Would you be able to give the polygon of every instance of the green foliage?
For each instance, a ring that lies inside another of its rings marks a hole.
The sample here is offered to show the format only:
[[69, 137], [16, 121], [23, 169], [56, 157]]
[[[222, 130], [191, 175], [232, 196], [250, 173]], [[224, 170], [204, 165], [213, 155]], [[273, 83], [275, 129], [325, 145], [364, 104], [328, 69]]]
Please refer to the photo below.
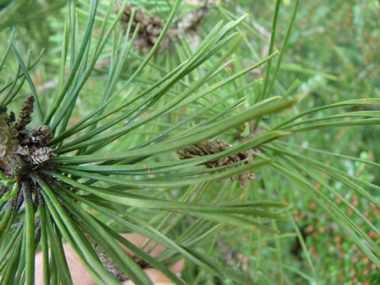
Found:
[[[357, 48], [347, 49], [347, 66], [363, 65], [354, 71], [349, 80], [369, 96], [340, 87], [347, 78], [330, 67], [329, 57], [314, 65], [320, 51], [310, 52], [321, 40], [305, 41], [299, 24], [306, 14], [316, 20], [326, 14], [327, 3], [314, 1], [303, 8], [299, 1], [277, 1], [268, 5], [271, 11], [265, 24], [272, 33], [259, 33], [250, 16], [237, 16], [236, 8], [248, 10], [250, 2], [210, 6], [198, 34], [188, 32], [169, 44], [161, 54], [157, 51], [172, 27], [199, 8], [179, 1], [132, 2], [147, 14], [154, 13], [166, 21], [154, 47], [143, 55], [137, 53], [141, 27], [134, 22], [137, 12], [133, 11], [127, 26], [121, 28], [119, 23], [127, 3], [123, 2], [120, 12], [114, 13], [115, 1], [72, 1], [44, 23], [49, 31], [39, 34], [37, 22], [21, 26], [65, 5], [62, 1], [47, 3], [41, 11], [27, 13], [18, 1], [11, 3], [0, 12], [11, 17], [3, 17], [0, 23], [3, 55], [0, 67], [2, 117], [0, 124], [2, 143], [0, 206], [0, 284], [34, 283], [34, 253], [42, 250], [44, 258], [44, 280], [72, 284], [62, 244], [68, 242], [98, 284], [120, 284], [105, 267], [92, 243], [99, 245], [119, 269], [137, 284], [151, 284], [141, 267], [120, 247], [121, 243], [177, 284], [253, 284], [290, 284], [338, 282], [356, 280], [373, 282], [378, 277], [373, 271], [380, 266], [379, 233], [376, 216], [380, 204], [375, 175], [378, 165], [373, 158], [375, 150], [347, 151], [345, 145], [361, 129], [361, 136], [368, 136], [367, 130], [378, 129], [379, 120], [377, 86], [355, 74], [368, 67], [368, 58], [355, 59]], [[221, 137], [233, 145], [221, 152], [180, 160], [175, 151], [183, 147]], [[117, 232], [137, 232], [166, 247], [164, 254], [155, 259], [122, 237]], [[346, 2], [343, 9], [330, 6], [337, 13], [356, 12], [358, 24], [346, 24], [364, 35], [372, 21], [363, 16], [371, 12], [358, 4]], [[207, 169], [202, 166], [244, 152], [253, 151], [253, 159]], [[23, 102], [26, 95], [33, 95], [35, 107], [30, 130], [20, 127], [20, 118], [27, 118]], [[188, 265], [183, 274], [184, 282], [171, 272], [167, 267], [184, 257]], [[249, 171], [255, 172], [256, 179], [241, 186], [229, 179]], [[354, 266], [360, 257], [363, 263], [355, 271], [331, 261], [343, 257]], [[49, 126], [49, 139], [36, 140], [42, 125]], [[46, 43], [45, 55], [36, 50], [44, 36]], [[18, 121], [12, 120], [10, 111], [18, 112], [21, 108]], [[235, 254], [233, 269], [229, 258], [231, 251]], [[359, 149], [361, 142], [357, 139], [351, 143]], [[330, 38], [324, 48], [337, 42]], [[348, 31], [345, 40], [354, 40]], [[372, 33], [377, 35], [376, 27], [372, 26]], [[297, 249], [291, 247], [296, 239]], [[319, 99], [308, 101], [307, 96]], [[29, 38], [21, 40], [26, 32]]]

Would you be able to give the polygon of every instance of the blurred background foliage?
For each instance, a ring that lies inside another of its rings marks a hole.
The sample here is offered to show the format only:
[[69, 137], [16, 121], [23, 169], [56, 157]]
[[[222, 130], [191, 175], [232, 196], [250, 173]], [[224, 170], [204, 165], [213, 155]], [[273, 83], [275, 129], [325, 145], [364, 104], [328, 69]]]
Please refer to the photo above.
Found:
[[[314, 0], [302, 1], [288, 47], [284, 63], [279, 74], [280, 82], [292, 82], [296, 79], [303, 81], [297, 91], [302, 94], [304, 106], [313, 107], [337, 101], [357, 98], [380, 97], [380, 8], [379, 1], [334, 1]], [[293, 212], [294, 220], [301, 229], [322, 284], [379, 284], [380, 271], [368, 258], [331, 220], [311, 199], [294, 193], [293, 188], [289, 186], [282, 189], [287, 201], [294, 205]], [[374, 161], [380, 160], [378, 126], [361, 126], [361, 127], [321, 130], [304, 133], [290, 139], [294, 142], [301, 142], [306, 147], [332, 150], [336, 152]], [[269, 32], [273, 13], [273, 1], [238, 1], [237, 8], [234, 1], [226, 1], [230, 11], [239, 11], [238, 7], [250, 14], [250, 18]], [[379, 186], [380, 173], [362, 164], [315, 153], [317, 159], [329, 165], [333, 165], [345, 172], [365, 179]], [[336, 188], [342, 196], [348, 200], [375, 225], [380, 225], [378, 210], [375, 206], [359, 198], [339, 182], [330, 180], [331, 186]], [[281, 239], [287, 264], [302, 270], [305, 257], [296, 238]], [[284, 1], [281, 6], [278, 28], [277, 47], [280, 45], [286, 31], [286, 24], [292, 9], [292, 1]], [[335, 198], [335, 203], [344, 210], [379, 244], [379, 237], [361, 220], [339, 198]], [[263, 250], [263, 246], [254, 248], [256, 255], [261, 250], [269, 261], [276, 255], [268, 250]], [[352, 111], [369, 109], [366, 107], [352, 107]], [[264, 241], [265, 245], [273, 245], [273, 242]], [[328, 110], [321, 112], [320, 116], [328, 114]], [[333, 76], [327, 77], [318, 73], [326, 73]], [[379, 111], [377, 106], [370, 110]], [[378, 192], [371, 192], [378, 197]], [[290, 278], [286, 284], [292, 283]], [[242, 246], [239, 241], [237, 248]]]
[[[280, 187], [281, 197], [292, 205], [291, 216], [305, 240], [314, 268], [310, 266], [298, 240], [294, 225], [290, 221], [273, 223], [282, 233], [278, 235], [268, 235], [240, 229], [220, 228], [220, 238], [205, 238], [199, 249], [219, 259], [242, 274], [248, 274], [253, 271], [262, 284], [314, 284], [313, 269], [318, 277], [318, 284], [378, 284], [380, 276], [380, 270], [309, 196], [294, 190], [294, 186], [277, 173], [271, 174], [268, 185], [264, 184], [262, 176], [240, 188], [236, 182], [226, 180], [222, 183], [215, 182], [204, 185], [204, 195], [201, 201], [222, 201], [228, 197], [257, 199], [278, 198], [277, 194], [268, 190], [274, 184]], [[378, 0], [340, 0], [334, 1], [314, 0], [301, 3], [274, 91], [274, 95], [283, 95], [296, 79], [302, 81], [295, 92], [303, 100], [296, 106], [301, 110], [350, 99], [373, 98], [380, 96], [380, 5]], [[171, 45], [162, 53], [155, 56], [153, 65], [148, 66], [141, 77], [153, 81], [162, 76], [162, 70], [169, 70], [179, 64], [187, 54], [186, 46], [196, 45], [220, 19], [231, 20], [249, 12], [243, 25], [237, 29], [248, 34], [237, 53], [232, 56], [233, 62], [227, 62], [224, 69], [218, 76], [226, 76], [266, 57], [269, 43], [275, 1], [237, 0], [220, 0], [210, 7], [201, 22], [199, 32], [187, 35]], [[380, 159], [379, 130], [376, 125], [327, 129], [296, 133], [287, 142], [301, 144], [306, 149], [294, 148], [299, 152], [328, 165], [332, 165], [350, 175], [359, 176], [363, 179], [376, 185], [380, 185], [380, 175], [376, 168], [357, 162], [306, 150], [308, 148], [325, 149], [334, 152], [376, 162]], [[34, 82], [43, 104], [51, 103], [57, 83], [64, 25], [64, 11], [58, 11], [50, 17], [43, 17], [32, 23], [17, 28], [15, 40], [24, 56], [30, 48], [31, 63], [39, 56], [41, 49], [45, 49], [40, 62], [31, 72]], [[83, 90], [69, 123], [75, 123], [92, 109], [103, 96], [96, 91], [106, 82], [107, 76], [104, 67], [109, 66], [112, 46], [95, 67], [99, 75], [94, 81], [91, 77]], [[327, 185], [334, 188], [360, 212], [375, 225], [380, 225], [379, 213], [376, 207], [336, 180], [328, 179]], [[175, 113], [139, 129], [128, 143], [137, 146], [153, 134], [157, 134], [180, 120], [181, 112]], [[293, 0], [283, 0], [280, 9], [275, 49], [279, 49], [282, 45], [294, 4]], [[222, 284], [220, 280], [212, 277], [193, 264], [187, 264], [182, 278], [190, 284]], [[132, 6], [140, 6], [145, 11], [164, 18], [170, 10], [170, 1], [137, 1], [130, 1]], [[349, 207], [333, 194], [329, 194], [334, 203], [345, 212], [379, 245], [379, 236]], [[3, 68], [5, 72], [0, 73], [0, 86], [6, 85], [12, 79], [4, 76], [9, 73], [15, 74], [17, 70], [17, 58], [11, 58]], [[192, 225], [192, 217], [187, 217], [169, 233], [173, 239], [180, 237], [184, 230]], [[78, 1], [77, 12], [80, 20], [76, 23], [78, 31], [85, 24], [87, 1]], [[134, 50], [134, 54], [124, 74], [131, 74], [145, 55]], [[235, 101], [249, 95], [248, 100], [233, 108], [230, 112], [238, 112], [256, 100], [245, 91], [238, 94]], [[241, 133], [248, 128], [244, 124], [239, 131], [225, 133], [226, 140], [232, 143], [242, 139]], [[142, 79], [120, 96], [120, 102], [146, 85]], [[20, 90], [24, 96], [19, 96], [9, 108], [17, 110], [30, 91], [26, 85]], [[180, 12], [182, 17], [199, 6], [197, 1], [187, 1]], [[346, 111], [370, 110], [378, 111], [379, 106], [347, 106]], [[123, 150], [124, 141], [116, 141], [103, 150]], [[248, 82], [264, 76], [264, 70], [259, 69], [249, 74]], [[209, 99], [203, 98], [191, 107], [195, 110], [210, 103]], [[6, 42], [12, 32], [8, 30], [0, 34], [0, 42]], [[317, 117], [333, 114], [331, 109], [318, 112]], [[189, 125], [209, 119], [200, 115]], [[144, 209], [138, 209], [149, 220], [153, 211], [144, 213]], [[170, 190], [165, 195], [178, 196], [178, 190]], [[260, 121], [260, 127], [266, 129], [266, 117]], [[289, 111], [283, 118], [278, 118], [276, 123], [293, 114]], [[378, 199], [378, 192], [370, 189], [368, 191]], [[325, 178], [323, 173], [315, 171], [316, 177]], [[100, 1], [104, 8], [109, 1]], [[323, 186], [316, 182], [314, 186], [318, 189]], [[6, 45], [2, 45], [0, 53], [4, 52]], [[166, 104], [163, 99], [156, 105]], [[157, 161], [163, 160], [166, 156], [160, 156]], [[194, 71], [194, 78], [201, 75]]]
[[[375, 97], [380, 97], [380, 10], [379, 1], [342, 0], [337, 1], [312, 0], [314, 1], [302, 1], [288, 46], [285, 61], [279, 74], [280, 82], [292, 82], [299, 78], [302, 82], [297, 91], [303, 95], [303, 104], [312, 107], [347, 99]], [[379, 284], [380, 270], [368, 258], [331, 220], [311, 199], [294, 193], [293, 188], [289, 186], [282, 189], [287, 201], [294, 205], [293, 212], [294, 220], [301, 229], [322, 284]], [[302, 146], [321, 149], [329, 149], [336, 152], [378, 162], [380, 158], [378, 126], [361, 126], [361, 127], [321, 130], [299, 134], [303, 138], [291, 137], [292, 142], [302, 142]], [[328, 165], [333, 165], [352, 175], [359, 176], [379, 186], [380, 173], [360, 163], [319, 154], [315, 154], [318, 159]], [[273, 1], [237, 1], [238, 5], [245, 11], [250, 12], [250, 18], [270, 32], [273, 9]], [[380, 225], [378, 210], [375, 206], [358, 197], [339, 182], [330, 180], [331, 186], [336, 188], [342, 196], [348, 200], [375, 225]], [[296, 238], [281, 239], [287, 265], [296, 266], [301, 270], [305, 269], [301, 264], [305, 261], [305, 257]], [[286, 24], [292, 9], [292, 1], [284, 0], [280, 12], [278, 30], [277, 45], [280, 45], [286, 31]], [[335, 197], [335, 203], [344, 210], [379, 244], [379, 237], [339, 199]], [[270, 250], [263, 250], [263, 246], [254, 248], [256, 255], [261, 250], [268, 261], [276, 257]], [[237, 8], [234, 1], [227, 1], [231, 12]], [[369, 109], [366, 107], [352, 107], [352, 111]], [[330, 74], [334, 77], [321, 76], [318, 72]], [[269, 242], [265, 241], [265, 245], [273, 245], [273, 241]], [[323, 111], [320, 115], [326, 115], [328, 111]], [[370, 110], [379, 111], [377, 106]], [[378, 197], [378, 192], [371, 192]], [[287, 284], [294, 283], [289, 279]], [[239, 241], [237, 248], [242, 246]], [[305, 280], [298, 283], [305, 284]]]

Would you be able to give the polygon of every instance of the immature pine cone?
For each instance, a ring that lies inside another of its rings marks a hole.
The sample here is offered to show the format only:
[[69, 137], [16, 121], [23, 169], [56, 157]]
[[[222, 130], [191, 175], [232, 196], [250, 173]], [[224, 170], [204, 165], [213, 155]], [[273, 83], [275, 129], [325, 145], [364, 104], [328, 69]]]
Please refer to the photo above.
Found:
[[[177, 152], [181, 157], [181, 159], [193, 158], [207, 155], [219, 153], [228, 149], [232, 146], [225, 141], [220, 139], [216, 139], [217, 144], [207, 140], [193, 145], [184, 147], [177, 150]], [[248, 150], [213, 161], [204, 163], [208, 168], [212, 168], [219, 167], [236, 163], [243, 160], [248, 159], [248, 163], [249, 162], [253, 161], [253, 157], [255, 153], [253, 149]], [[243, 187], [245, 181], [249, 180], [253, 180], [256, 176], [251, 172], [245, 173], [230, 177], [234, 181], [238, 180], [240, 185]]]

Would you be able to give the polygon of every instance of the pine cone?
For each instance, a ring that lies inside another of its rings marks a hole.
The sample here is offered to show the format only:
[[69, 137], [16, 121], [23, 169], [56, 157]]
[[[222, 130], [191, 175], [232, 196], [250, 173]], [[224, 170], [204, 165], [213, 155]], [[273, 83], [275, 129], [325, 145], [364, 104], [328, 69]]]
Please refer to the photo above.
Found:
[[[135, 41], [135, 43], [138, 47], [138, 51], [140, 52], [144, 49], [148, 54], [157, 41], [165, 25], [160, 18], [150, 15], [145, 14], [140, 8], [136, 8], [135, 16], [131, 26], [130, 36], [132, 36], [138, 24], [141, 24]], [[205, 6], [198, 9], [195, 9], [190, 12], [182, 19], [169, 28], [157, 51], [158, 54], [164, 51], [168, 46], [171, 41], [177, 41], [179, 37], [183, 37], [188, 31], [195, 31], [200, 34], [200, 22], [205, 16], [208, 8]], [[132, 13], [132, 7], [128, 3], [120, 20], [123, 25], [123, 33], [125, 33], [127, 29]], [[122, 2], [118, 2], [115, 8], [115, 12], [118, 13], [122, 6]]]
[[[138, 24], [140, 25], [139, 31], [135, 40], [135, 43], [138, 47], [138, 51], [140, 52], [145, 49], [147, 53], [150, 51], [156, 42], [164, 27], [164, 25], [160, 18], [155, 17], [152, 15], [146, 15], [140, 8], [136, 8], [135, 16], [132, 23], [130, 32], [130, 36], [132, 36]], [[127, 33], [126, 32], [132, 13], [132, 9], [129, 3], [125, 9], [121, 18], [120, 21], [123, 25], [123, 33]], [[168, 32], [166, 36], [163, 40], [157, 52], [159, 53], [163, 51], [168, 45], [171, 39], [170, 32]], [[122, 3], [118, 2], [115, 9], [117, 14], [121, 8]]]
[[[213, 154], [219, 153], [228, 149], [232, 146], [225, 141], [217, 138], [216, 140], [217, 144], [207, 140], [193, 145], [191, 146], [187, 146], [177, 150], [177, 152], [181, 157], [181, 159], [193, 158]], [[255, 154], [254, 149], [250, 149], [233, 155], [222, 158], [218, 160], [204, 163], [207, 168], [212, 168], [224, 166], [236, 163], [243, 160], [248, 159], [248, 163], [249, 162], [253, 161], [253, 157]], [[248, 180], [253, 180], [255, 177], [254, 173], [248, 172], [231, 177], [231, 181], [239, 181], [240, 186], [244, 187], [244, 182]]]

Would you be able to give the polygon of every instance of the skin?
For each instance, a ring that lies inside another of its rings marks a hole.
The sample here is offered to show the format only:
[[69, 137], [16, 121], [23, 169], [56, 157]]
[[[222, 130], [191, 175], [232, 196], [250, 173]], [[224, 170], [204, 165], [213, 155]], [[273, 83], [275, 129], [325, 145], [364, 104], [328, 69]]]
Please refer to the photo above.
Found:
[[[64, 244], [63, 246], [74, 285], [96, 285], [96, 283], [79, 259], [68, 244]], [[144, 271], [150, 279], [154, 285], [173, 285], [175, 284], [158, 270], [154, 268], [149, 268], [144, 270]], [[43, 285], [43, 258], [42, 251], [36, 255], [35, 263], [36, 264], [35, 279], [35, 285]], [[147, 238], [137, 233], [131, 234], [120, 234], [124, 237], [137, 246], [141, 248]], [[180, 260], [169, 269], [176, 274], [180, 273], [184, 267], [184, 260]], [[158, 245], [152, 251], [150, 255], [156, 258], [166, 249], [163, 245]], [[146, 253], [155, 243], [151, 241], [144, 249]], [[123, 246], [122, 246], [131, 257], [135, 257], [135, 254]], [[127, 285], [135, 285], [130, 279], [121, 283]]]

